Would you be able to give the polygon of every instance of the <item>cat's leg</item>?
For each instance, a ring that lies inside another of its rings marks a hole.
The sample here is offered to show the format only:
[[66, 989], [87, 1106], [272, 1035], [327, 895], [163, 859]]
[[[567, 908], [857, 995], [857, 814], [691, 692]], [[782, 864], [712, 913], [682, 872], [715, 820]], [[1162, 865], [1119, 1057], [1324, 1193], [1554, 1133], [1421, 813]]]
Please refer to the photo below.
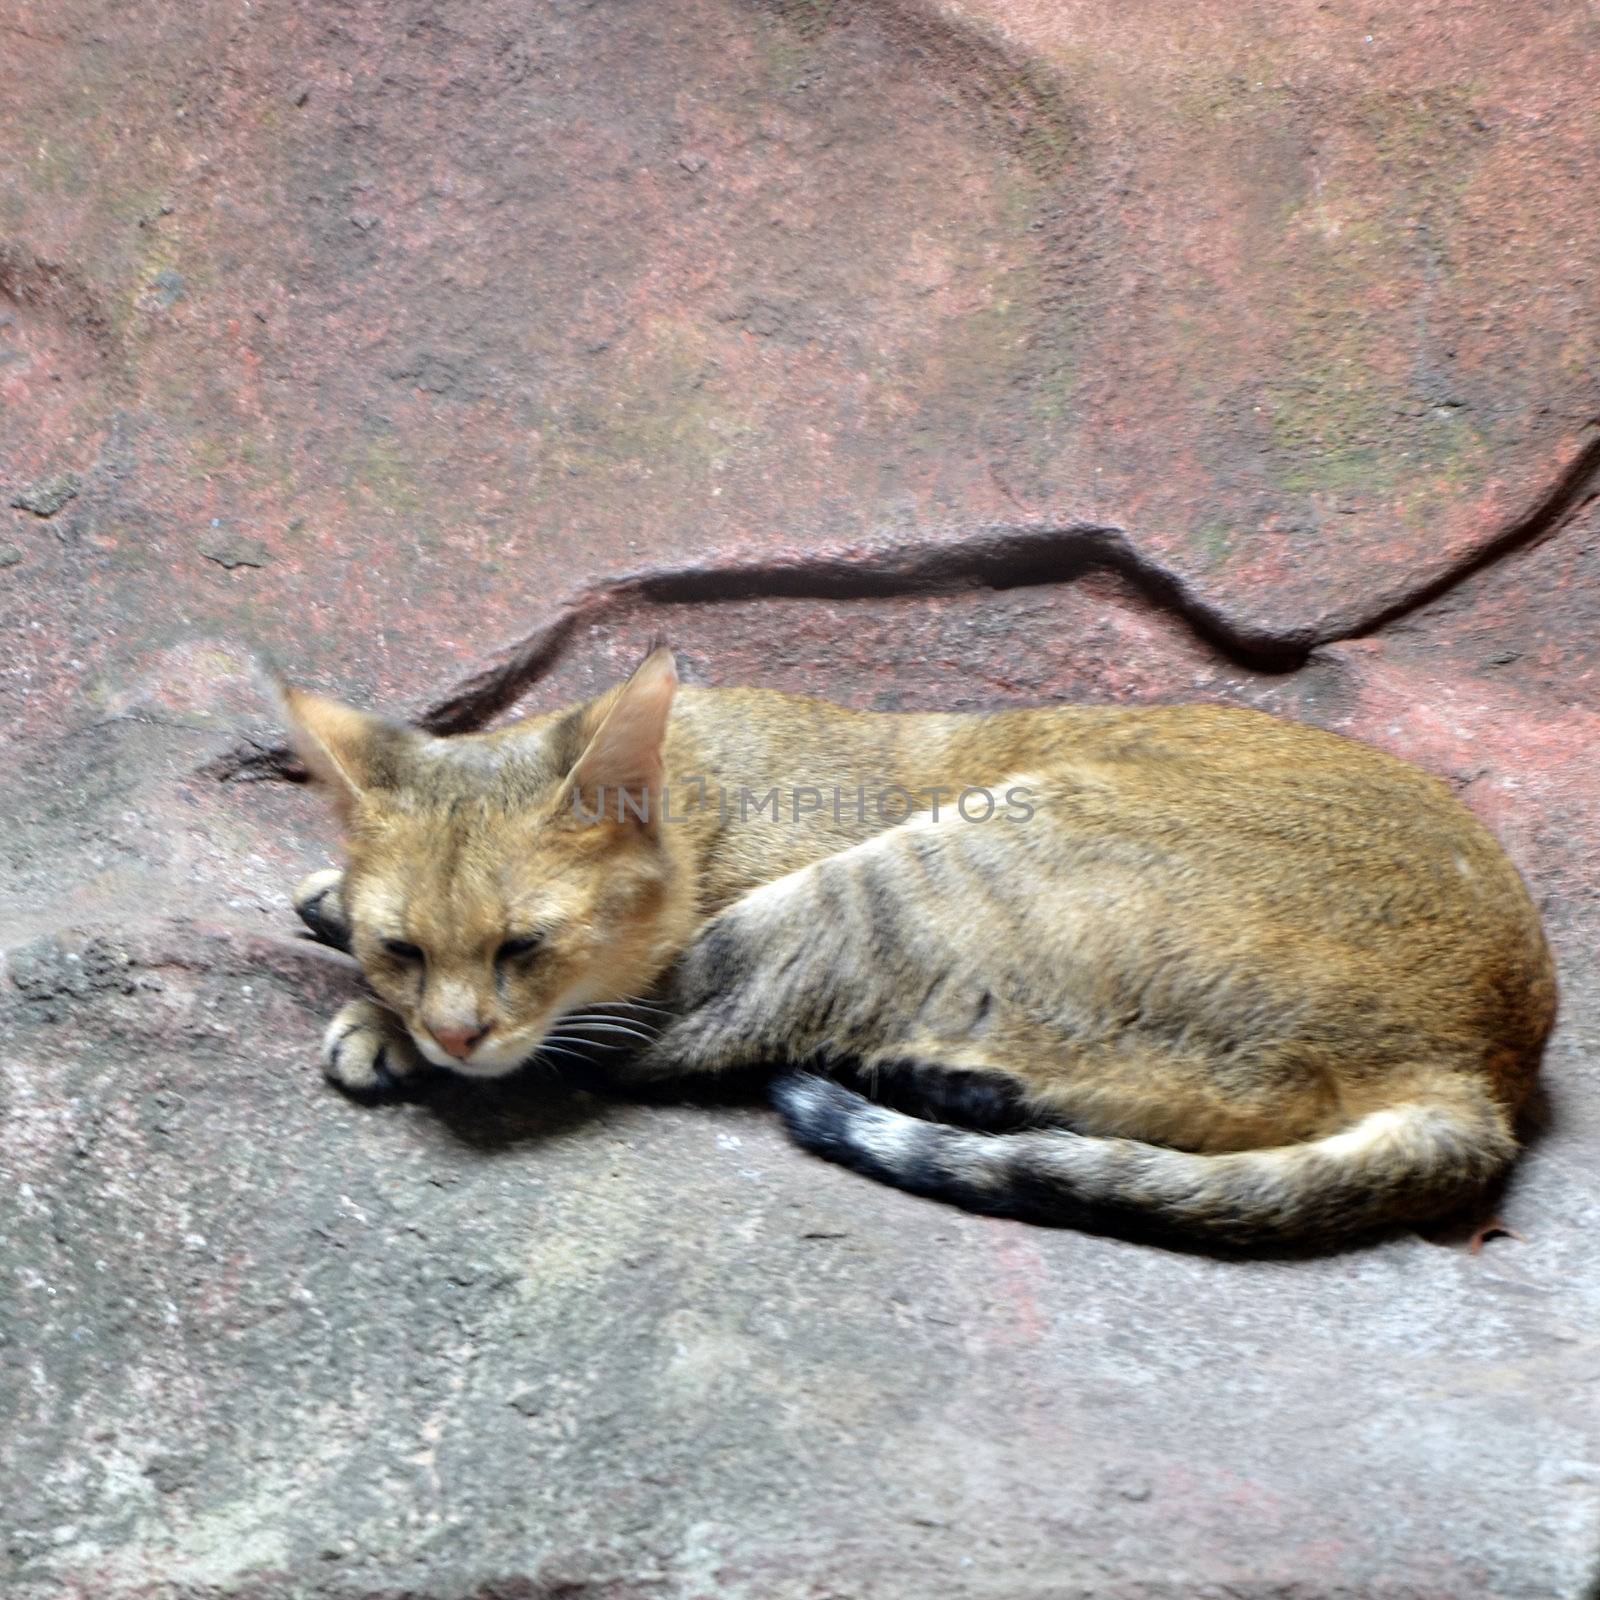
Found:
[[827, 1073], [876, 1103], [925, 1120], [942, 1122], [980, 1132], [1007, 1133], [1060, 1120], [1031, 1105], [1022, 1079], [998, 1066], [972, 1064], [971, 1048], [958, 1047], [956, 1061], [945, 1061], [936, 1048], [924, 1048], [922, 1053], [912, 1056], [895, 1053], [883, 1058], [825, 1064]]
[[970, 848], [949, 824], [909, 823], [752, 891], [709, 920], [669, 974], [660, 994], [675, 1014], [655, 1042], [627, 1063], [627, 1077], [657, 1079], [789, 1062], [856, 1068], [863, 1090], [897, 1095], [908, 1107], [982, 1126], [1015, 1126], [1023, 1116], [1019, 1080], [998, 1068], [1002, 1008], [972, 950], [932, 905], [928, 863], [944, 851]]
[[612, 1069], [620, 1081], [643, 1082], [735, 1071], [790, 1057], [789, 1042], [800, 1035], [799, 995], [807, 990], [819, 1001], [832, 979], [831, 965], [819, 943], [807, 949], [802, 935], [815, 922], [813, 866], [744, 896], [708, 921], [674, 965], [656, 995], [673, 1014], [652, 1042]]
[[397, 1090], [408, 1080], [433, 1070], [421, 1056], [399, 1018], [373, 999], [349, 1001], [335, 1016], [324, 1033], [320, 1055], [325, 1075], [338, 1087], [357, 1098], [370, 1098]]
[[[324, 1073], [337, 1087], [358, 1098], [370, 1098], [395, 1091], [407, 1080], [430, 1070], [398, 1018], [375, 1000], [359, 999], [344, 1005], [326, 1028], [320, 1049]], [[325, 868], [304, 878], [293, 894], [294, 910], [318, 941], [347, 953], [350, 949], [350, 928], [342, 898], [343, 871]]]
[[350, 927], [342, 899], [343, 872], [339, 869], [325, 869], [311, 874], [300, 883], [293, 895], [294, 910], [318, 941], [347, 953], [350, 949]]

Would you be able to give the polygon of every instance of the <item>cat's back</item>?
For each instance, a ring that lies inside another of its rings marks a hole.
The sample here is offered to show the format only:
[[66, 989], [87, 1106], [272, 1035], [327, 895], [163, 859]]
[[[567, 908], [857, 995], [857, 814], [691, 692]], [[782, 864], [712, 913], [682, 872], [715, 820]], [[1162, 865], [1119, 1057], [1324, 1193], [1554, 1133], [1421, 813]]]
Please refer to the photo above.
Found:
[[1225, 872], [1230, 891], [1244, 899], [1257, 890], [1276, 904], [1320, 905], [1325, 919], [1370, 915], [1365, 897], [1375, 893], [1391, 906], [1411, 895], [1416, 915], [1485, 915], [1495, 906], [1526, 928], [1539, 926], [1520, 878], [1496, 840], [1443, 783], [1407, 762], [1351, 738], [1253, 710], [1211, 705], [1069, 706], [963, 714], [865, 712], [798, 695], [751, 689], [685, 689], [677, 716], [681, 752], [742, 781], [894, 785], [919, 798], [1023, 781], [1037, 791], [1040, 815], [1067, 830], [1143, 842], [1157, 859], [1203, 858]]
[[1179, 844], [1201, 840], [1236, 863], [1243, 880], [1295, 871], [1327, 893], [1333, 885], [1406, 864], [1465, 887], [1466, 900], [1508, 891], [1525, 899], [1519, 878], [1496, 841], [1442, 783], [1413, 765], [1351, 738], [1253, 710], [1212, 705], [1063, 706], [981, 713], [862, 712], [813, 698], [759, 689], [684, 689], [676, 718], [680, 755], [749, 780], [795, 783], [829, 781], [902, 788], [914, 796], [1001, 785], [1023, 777], [1046, 785], [1054, 815], [1114, 833]]
[[1145, 841], [1154, 856], [1187, 863], [1199, 856], [1218, 869], [1214, 886], [1242, 904], [1254, 901], [1318, 912], [1324, 925], [1421, 922], [1469, 923], [1497, 915], [1522, 932], [1538, 933], [1538, 921], [1521, 878], [1498, 842], [1442, 782], [1405, 761], [1348, 737], [1249, 710], [1195, 704], [1100, 711], [1086, 730], [1065, 724], [1031, 764], [1043, 782], [1044, 806], [1074, 829]]
[[1274, 951], [1318, 986], [1347, 977], [1352, 996], [1369, 995], [1375, 1016], [1451, 1014], [1471, 1039], [1493, 1038], [1524, 1063], [1550, 1030], [1556, 1002], [1555, 974], [1538, 913], [1520, 874], [1488, 829], [1439, 781], [1409, 763], [1352, 739], [1248, 710], [1191, 706], [1131, 709], [1110, 715], [1087, 746], [1071, 735], [1041, 773], [1041, 814], [1057, 816], [1063, 872], [1117, 840], [1202, 937], [1223, 950], [1251, 947], [1262, 957]]

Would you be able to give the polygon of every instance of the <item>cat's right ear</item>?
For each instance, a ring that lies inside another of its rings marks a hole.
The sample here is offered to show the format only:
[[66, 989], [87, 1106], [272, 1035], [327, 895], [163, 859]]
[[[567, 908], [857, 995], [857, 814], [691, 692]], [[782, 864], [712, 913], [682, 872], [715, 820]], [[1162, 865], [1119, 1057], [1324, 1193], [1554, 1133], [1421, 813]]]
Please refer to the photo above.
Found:
[[315, 780], [329, 790], [341, 820], [347, 823], [369, 792], [395, 785], [398, 759], [405, 744], [413, 737], [409, 729], [342, 703], [292, 686], [275, 673], [267, 675], [287, 725], [294, 749]]

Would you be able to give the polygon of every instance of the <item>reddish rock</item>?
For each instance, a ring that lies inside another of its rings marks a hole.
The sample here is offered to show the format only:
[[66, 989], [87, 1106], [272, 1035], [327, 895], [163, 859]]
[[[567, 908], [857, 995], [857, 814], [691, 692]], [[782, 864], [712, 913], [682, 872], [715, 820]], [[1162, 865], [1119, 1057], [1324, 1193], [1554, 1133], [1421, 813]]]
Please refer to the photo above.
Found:
[[[1600, 787], [1595, 500], [1600, 190], [1588, 21], [1574, 8], [915, 0], [581, 4], [15, 1], [0, 34], [0, 662], [0, 1073], [6, 1099], [0, 1479], [6, 1596], [810, 1597], [1279, 1595], [1581, 1600], [1600, 1551], [1595, 1289]], [[320, 1021], [357, 983], [351, 965], [295, 938], [285, 893], [332, 845], [322, 806], [297, 786], [250, 670], [258, 648], [311, 681], [456, 729], [592, 693], [664, 629], [696, 681], [772, 684], [886, 709], [1215, 697], [1368, 737], [1444, 776], [1501, 835], [1544, 905], [1564, 984], [1544, 1118], [1483, 1255], [1409, 1238], [1321, 1262], [1222, 1263], [958, 1215], [807, 1161], [753, 1107], [642, 1107], [464, 1090], [368, 1112], [325, 1091], [312, 1064]]]

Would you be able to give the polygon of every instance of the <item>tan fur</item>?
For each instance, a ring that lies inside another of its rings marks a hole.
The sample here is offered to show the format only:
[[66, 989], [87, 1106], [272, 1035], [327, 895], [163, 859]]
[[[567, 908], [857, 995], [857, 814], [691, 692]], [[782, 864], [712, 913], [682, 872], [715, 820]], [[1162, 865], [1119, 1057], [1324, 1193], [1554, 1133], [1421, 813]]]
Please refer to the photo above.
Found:
[[[1213, 707], [1060, 708], [971, 716], [867, 714], [768, 691], [683, 689], [660, 650], [621, 688], [588, 705], [489, 734], [438, 740], [287, 689], [284, 700], [312, 770], [333, 786], [346, 820], [349, 861], [342, 884], [314, 883], [381, 999], [402, 1022], [374, 1047], [370, 1012], [324, 1053], [332, 1076], [358, 1089], [416, 1065], [415, 1054], [481, 1076], [511, 1070], [585, 1008], [636, 1001], [670, 1010], [672, 1021], [631, 1064], [641, 1076], [715, 1070], [757, 1062], [852, 1060], [865, 1076], [905, 1063], [1013, 1092], [1031, 1118], [1068, 1126], [1011, 1140], [945, 1130], [941, 1145], [830, 1094], [779, 1098], [798, 1137], [838, 1159], [974, 1205], [997, 1184], [996, 1150], [1032, 1164], [1010, 1177], [1174, 1217], [1184, 1209], [1155, 1180], [1112, 1194], [1108, 1153], [1127, 1140], [1205, 1155], [1212, 1166], [1163, 1169], [1162, 1184], [1233, 1183], [1233, 1193], [1173, 1226], [1222, 1238], [1329, 1236], [1456, 1205], [1503, 1170], [1555, 1008], [1555, 979], [1536, 913], [1516, 872], [1489, 834], [1433, 778], [1357, 742], [1253, 713]], [[896, 826], [826, 805], [797, 818], [717, 809], [716, 790], [853, 792], [858, 784], [924, 797], [916, 815]], [[1367, 1173], [1344, 1221], [1273, 1194], [1360, 1168]], [[966, 822], [949, 810], [955, 791], [1029, 792], [1030, 818]], [[576, 803], [619, 788], [652, 816], [589, 821]], [[467, 1060], [453, 1060], [436, 1041], [487, 1028]], [[538, 934], [543, 944], [525, 959], [495, 960], [506, 939]], [[1271, 1158], [1230, 1167], [1217, 1157], [1255, 1150]], [[421, 961], [385, 953], [393, 939], [420, 949]], [[643, 1013], [619, 1011], [617, 1024], [640, 1032]], [[925, 796], [951, 791], [936, 822]]]

